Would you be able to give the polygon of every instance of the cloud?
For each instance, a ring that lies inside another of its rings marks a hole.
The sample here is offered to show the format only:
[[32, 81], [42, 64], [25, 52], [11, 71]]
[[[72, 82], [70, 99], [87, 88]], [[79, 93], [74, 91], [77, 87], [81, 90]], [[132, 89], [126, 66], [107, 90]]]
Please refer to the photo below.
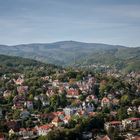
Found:
[[[122, 40], [126, 40], [126, 45], [129, 45], [128, 42], [131, 43], [131, 38], [133, 38], [138, 45], [140, 42], [138, 39], [140, 37], [140, 33], [138, 31], [140, 28], [140, 3], [136, 0], [120, 0], [59, 0], [14, 0], [14, 2], [10, 0], [0, 0], [0, 28], [0, 42], [5, 44], [10, 43], [16, 43], [21, 42], [25, 43], [30, 42], [40, 42], [60, 40], [68, 39], [69, 40], [73, 39], [74, 40], [96, 41], [100, 41], [108, 43], [113, 42], [116, 44], [118, 43], [122, 44], [125, 42]], [[133, 35], [129, 35], [130, 31]], [[111, 42], [105, 42], [110, 41]]]

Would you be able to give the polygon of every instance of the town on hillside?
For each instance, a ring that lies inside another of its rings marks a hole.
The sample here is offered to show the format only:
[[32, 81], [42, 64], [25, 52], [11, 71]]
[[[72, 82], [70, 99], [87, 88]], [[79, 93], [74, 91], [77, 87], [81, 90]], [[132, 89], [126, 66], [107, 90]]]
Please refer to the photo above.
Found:
[[140, 72], [135, 72], [123, 73], [116, 71], [107, 70], [102, 72], [96, 72], [92, 70], [86, 70], [75, 68], [68, 68], [66, 69], [41, 65], [35, 66], [26, 66], [18, 65], [18, 70], [9, 67], [3, 71], [3, 67], [0, 67], [0, 140], [27, 140], [34, 139], [43, 140], [67, 140], [71, 139], [80, 140], [136, 140], [140, 139]]

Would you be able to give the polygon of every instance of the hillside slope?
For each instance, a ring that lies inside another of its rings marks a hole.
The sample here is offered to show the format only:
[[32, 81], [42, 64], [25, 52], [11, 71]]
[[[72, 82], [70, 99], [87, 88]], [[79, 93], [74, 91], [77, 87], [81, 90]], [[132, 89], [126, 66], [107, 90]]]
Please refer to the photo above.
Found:
[[60, 67], [58, 67], [52, 64], [46, 64], [38, 61], [25, 58], [24, 58], [13, 56], [0, 55], [0, 75], [8, 73], [12, 73], [15, 72], [19, 73], [28, 72], [32, 70], [35, 70], [36, 74], [41, 70], [40, 68], [44, 69], [44, 72], [47, 72], [52, 71], [58, 69], [60, 69]]
[[61, 42], [50, 43], [42, 44], [24, 44], [12, 46], [0, 45], [0, 53], [3, 54], [23, 57], [38, 60], [43, 62], [47, 62], [59, 65], [72, 65], [76, 63], [77, 64], [86, 65], [99, 63], [103, 64], [114, 65], [118, 66], [121, 68], [131, 67], [135, 68], [135, 62], [137, 66], [139, 66], [140, 58], [140, 47], [134, 48], [130, 48], [122, 46], [117, 45], [113, 45], [94, 43], [87, 43], [72, 41], [63, 41]]

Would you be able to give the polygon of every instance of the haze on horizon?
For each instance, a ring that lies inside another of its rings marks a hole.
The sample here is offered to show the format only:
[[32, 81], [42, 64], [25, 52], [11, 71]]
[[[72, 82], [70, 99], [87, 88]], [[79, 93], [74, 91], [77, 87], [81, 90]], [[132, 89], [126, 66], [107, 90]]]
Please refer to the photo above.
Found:
[[0, 44], [6, 44], [13, 45], [11, 44], [44, 43], [53, 42], [67, 40], [73, 40], [83, 42], [114, 44], [129, 46], [140, 46], [140, 0], [0, 0]]

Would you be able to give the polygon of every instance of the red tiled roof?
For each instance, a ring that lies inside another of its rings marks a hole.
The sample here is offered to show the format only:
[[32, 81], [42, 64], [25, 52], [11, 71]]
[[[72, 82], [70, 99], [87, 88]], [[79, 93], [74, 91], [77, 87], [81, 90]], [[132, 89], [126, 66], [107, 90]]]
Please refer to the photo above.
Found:
[[136, 121], [140, 120], [140, 118], [128, 118], [128, 120], [135, 121]]
[[91, 116], [94, 116], [98, 113], [94, 112], [89, 112], [90, 117]]
[[102, 100], [102, 102], [110, 102], [110, 100], [106, 97], [105, 96]]
[[24, 128], [20, 128], [20, 131], [26, 131], [26, 129]]
[[121, 124], [121, 121], [111, 121], [110, 124], [114, 125]]
[[67, 89], [67, 94], [70, 95], [79, 95], [79, 91], [74, 89], [69, 89], [68, 91]]
[[68, 122], [71, 118], [72, 117], [68, 115], [64, 117], [64, 120], [68, 120]]
[[100, 140], [110, 140], [110, 139], [107, 135]]
[[131, 140], [140, 140], [140, 136], [137, 136], [133, 139]]
[[58, 111], [57, 112], [53, 112], [53, 113], [55, 116], [64, 115], [64, 112]]
[[47, 130], [52, 128], [54, 126], [52, 125], [49, 124], [45, 125], [39, 126], [39, 129], [42, 129]]
[[56, 117], [51, 121], [56, 123], [63, 122], [59, 117], [58, 117]]

